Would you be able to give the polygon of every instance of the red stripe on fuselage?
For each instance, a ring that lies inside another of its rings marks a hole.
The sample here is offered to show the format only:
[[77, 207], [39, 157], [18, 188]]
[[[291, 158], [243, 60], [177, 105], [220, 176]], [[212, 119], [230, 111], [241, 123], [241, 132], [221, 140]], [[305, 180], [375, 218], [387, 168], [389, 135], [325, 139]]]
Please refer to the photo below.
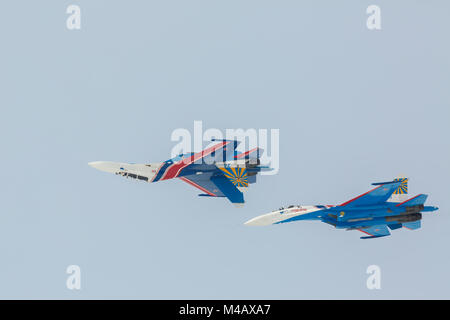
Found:
[[235, 156], [235, 159], [238, 159], [246, 156], [256, 151], [259, 148], [255, 148], [251, 150], [250, 150]]
[[162, 167], [163, 167], [164, 163], [161, 163], [161, 164], [157, 170], [155, 174], [150, 182], [153, 182], [154, 180], [157, 176]]
[[182, 169], [183, 169], [198, 160], [203, 158], [208, 155], [217, 150], [232, 142], [233, 141], [225, 141], [206, 149], [176, 163], [167, 168], [160, 180], [165, 180], [174, 178], [178, 176]]

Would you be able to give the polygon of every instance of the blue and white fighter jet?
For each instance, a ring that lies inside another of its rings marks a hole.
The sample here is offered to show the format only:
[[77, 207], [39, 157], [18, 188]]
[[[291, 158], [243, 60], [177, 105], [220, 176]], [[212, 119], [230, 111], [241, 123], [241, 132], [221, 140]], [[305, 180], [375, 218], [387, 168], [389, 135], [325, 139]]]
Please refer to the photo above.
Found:
[[422, 212], [431, 212], [437, 210], [437, 207], [424, 205], [428, 195], [420, 194], [401, 202], [396, 201], [396, 196], [407, 194], [408, 188], [408, 178], [397, 178], [392, 181], [379, 183], [373, 183], [376, 187], [369, 191], [339, 205], [291, 206], [277, 210], [267, 214], [259, 216], [248, 221], [244, 224], [252, 226], [261, 226], [284, 223], [303, 220], [316, 220], [324, 222], [333, 226], [339, 229], [357, 230], [367, 234], [360, 239], [366, 239], [383, 237], [391, 235], [389, 230], [404, 228], [412, 230], [419, 229], [421, 226]]
[[222, 140], [214, 139], [215, 143], [202, 151], [195, 153], [186, 153], [160, 163], [137, 164], [105, 161], [99, 161], [89, 162], [90, 166], [102, 171], [113, 173], [124, 177], [152, 183], [176, 178], [202, 191], [200, 196], [215, 197], [224, 197], [237, 206], [241, 206], [245, 203], [243, 193], [249, 185], [256, 182], [256, 176], [258, 172], [272, 170], [267, 166], [260, 165], [260, 160], [263, 150], [257, 147], [244, 152], [240, 152], [236, 150], [240, 142], [236, 140]]

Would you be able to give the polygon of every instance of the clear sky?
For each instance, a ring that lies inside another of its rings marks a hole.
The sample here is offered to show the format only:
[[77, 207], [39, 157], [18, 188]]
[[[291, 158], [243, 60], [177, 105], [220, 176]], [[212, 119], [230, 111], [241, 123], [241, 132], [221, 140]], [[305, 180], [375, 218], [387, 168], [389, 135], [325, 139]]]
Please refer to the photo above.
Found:
[[[0, 230], [0, 298], [157, 298], [166, 299], [265, 298], [269, 299], [356, 298], [449, 298], [450, 272], [449, 240], [450, 86], [449, 3], [445, 1], [291, 1], [231, 0], [147, 1], [56, 0], [50, 1], [3, 1], [0, 6], [1, 110], [0, 127], [2, 152]], [[197, 197], [198, 191], [180, 181], [145, 184], [97, 171], [87, 165], [89, 161], [104, 160], [142, 163], [166, 160], [175, 143], [169, 140], [173, 130], [180, 128], [193, 129], [194, 120], [202, 120], [205, 128], [275, 128], [280, 130], [280, 170], [277, 176], [263, 176], [246, 194], [246, 207], [237, 209], [225, 200]], [[360, 240], [361, 233], [336, 230], [320, 222], [301, 222], [255, 229], [242, 224], [248, 219], [288, 204], [338, 204], [368, 190], [372, 182], [388, 180], [402, 173], [410, 177], [410, 194], [429, 193], [428, 204], [441, 207], [437, 213], [425, 215], [419, 231], [395, 230], [390, 237], [372, 240]], [[371, 31], [366, 28], [366, 8], [373, 3], [381, 7], [382, 30]], [[81, 30], [66, 29], [66, 7], [73, 3], [81, 7]], [[373, 263], [381, 267], [381, 290], [366, 289], [366, 268]], [[66, 289], [66, 268], [70, 265], [81, 266], [81, 291]]]

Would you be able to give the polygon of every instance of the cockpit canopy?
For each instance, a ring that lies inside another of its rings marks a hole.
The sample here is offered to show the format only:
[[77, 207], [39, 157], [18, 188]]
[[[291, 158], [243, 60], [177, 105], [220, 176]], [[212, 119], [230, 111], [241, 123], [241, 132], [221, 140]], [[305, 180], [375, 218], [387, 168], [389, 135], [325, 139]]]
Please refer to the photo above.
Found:
[[287, 209], [290, 209], [296, 207], [301, 207], [301, 205], [290, 205], [286, 207], [281, 207], [278, 209], [272, 211], [274, 212], [279, 211]]

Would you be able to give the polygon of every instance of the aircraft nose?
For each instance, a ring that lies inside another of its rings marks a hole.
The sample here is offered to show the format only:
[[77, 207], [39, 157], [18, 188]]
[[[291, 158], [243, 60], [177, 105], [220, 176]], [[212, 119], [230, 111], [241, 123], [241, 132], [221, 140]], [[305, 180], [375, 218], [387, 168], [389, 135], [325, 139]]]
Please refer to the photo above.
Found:
[[101, 161], [92, 161], [94, 162], [89, 162], [88, 165], [94, 168], [98, 169], [100, 167], [103, 162]]
[[244, 225], [251, 226], [265, 226], [270, 225], [276, 222], [277, 222], [276, 215], [272, 213], [271, 213], [253, 218], [244, 223]]
[[255, 218], [253, 218], [245, 222], [244, 225], [251, 226], [256, 226], [261, 225], [259, 220], [261, 220], [257, 218], [259, 217]]
[[119, 164], [111, 162], [103, 161], [95, 161], [93, 162], [89, 162], [88, 165], [98, 170], [107, 172], [114, 173], [118, 171], [120, 166]]

